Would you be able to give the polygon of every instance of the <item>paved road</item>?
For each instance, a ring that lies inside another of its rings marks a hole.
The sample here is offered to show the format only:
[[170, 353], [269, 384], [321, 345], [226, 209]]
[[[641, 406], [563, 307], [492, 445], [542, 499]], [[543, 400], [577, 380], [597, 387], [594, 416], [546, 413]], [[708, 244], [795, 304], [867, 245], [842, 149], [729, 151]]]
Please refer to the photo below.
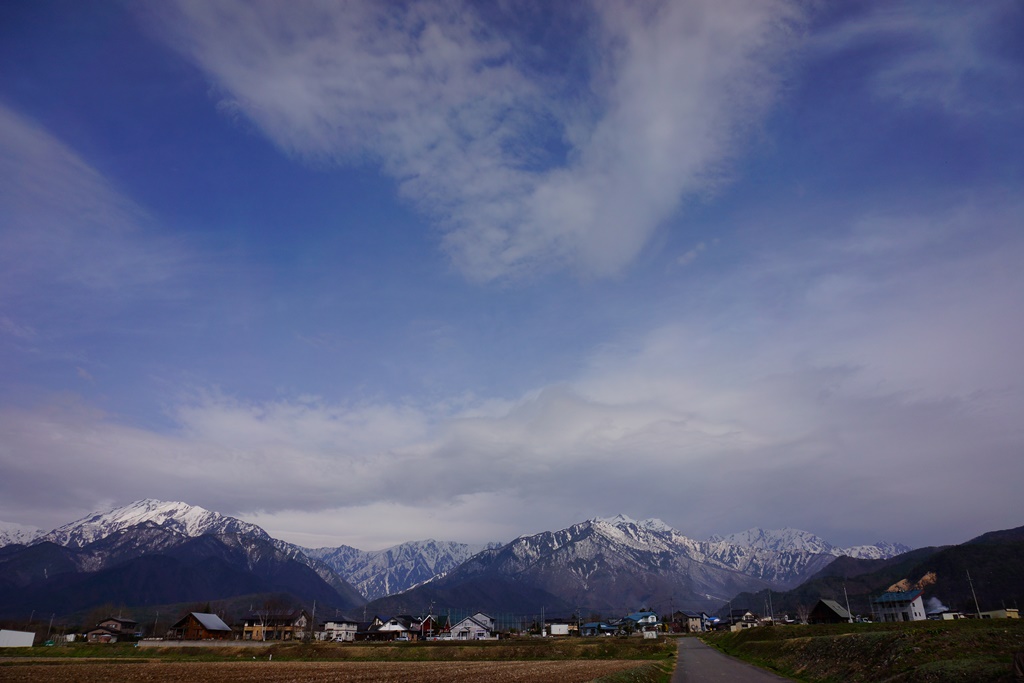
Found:
[[670, 683], [703, 683], [707, 682], [738, 683], [776, 683], [789, 680], [723, 654], [694, 637], [679, 638], [678, 662]]

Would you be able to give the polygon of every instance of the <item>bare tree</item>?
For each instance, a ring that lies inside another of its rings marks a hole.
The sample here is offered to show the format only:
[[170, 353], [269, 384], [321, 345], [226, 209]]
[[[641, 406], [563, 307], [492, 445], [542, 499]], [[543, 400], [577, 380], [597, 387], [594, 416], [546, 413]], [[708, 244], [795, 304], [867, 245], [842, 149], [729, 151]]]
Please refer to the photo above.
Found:
[[801, 603], [797, 605], [796, 612], [799, 623], [805, 624], [807, 623], [810, 611], [806, 604]]

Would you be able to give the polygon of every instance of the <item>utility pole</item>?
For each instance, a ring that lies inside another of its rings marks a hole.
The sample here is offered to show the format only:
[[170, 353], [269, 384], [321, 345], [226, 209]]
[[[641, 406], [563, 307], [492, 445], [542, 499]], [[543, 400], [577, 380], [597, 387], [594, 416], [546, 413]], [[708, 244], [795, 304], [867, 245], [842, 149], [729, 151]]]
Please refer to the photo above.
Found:
[[973, 583], [970, 576], [969, 571], [966, 571], [967, 577], [971, 590], [974, 600], [976, 608], [977, 618], [981, 618], [980, 608], [978, 602]]
[[852, 613], [850, 610], [850, 606], [846, 587], [844, 582], [843, 586], [844, 590], [844, 594], [848, 616], [848, 623], [853, 623], [853, 618]]

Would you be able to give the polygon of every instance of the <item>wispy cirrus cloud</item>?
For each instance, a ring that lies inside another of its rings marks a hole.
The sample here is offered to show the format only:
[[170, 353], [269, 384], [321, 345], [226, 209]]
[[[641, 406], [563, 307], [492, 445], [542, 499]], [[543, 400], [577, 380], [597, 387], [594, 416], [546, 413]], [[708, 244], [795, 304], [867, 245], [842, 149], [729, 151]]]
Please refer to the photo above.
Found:
[[98, 290], [118, 288], [126, 284], [143, 284], [165, 279], [174, 266], [174, 255], [166, 253], [164, 245], [146, 244], [154, 223], [146, 211], [122, 194], [106, 179], [72, 150], [35, 123], [0, 104], [0, 172], [5, 180], [0, 189], [0, 208], [4, 213], [5, 225], [0, 237], [0, 251], [5, 279], [10, 287], [20, 278], [31, 278], [37, 283], [42, 280]]
[[1005, 48], [1013, 38], [1004, 33], [1021, 11], [1017, 2], [998, 0], [984, 3], [934, 2], [885, 2], [864, 4], [850, 17], [813, 34], [807, 45], [819, 56], [871, 50], [886, 57], [875, 64], [867, 77], [868, 88], [878, 98], [908, 106], [938, 107], [948, 112], [959, 114], [997, 113], [1011, 114], [1024, 108], [1024, 102], [1019, 95], [1024, 88], [1019, 71]]
[[536, 49], [501, 28], [515, 17], [484, 15], [472, 4], [423, 1], [401, 4], [300, 2], [284, 8], [274, 2], [178, 3], [155, 14], [158, 32], [207, 73], [221, 91], [219, 107], [242, 115], [285, 152], [312, 162], [377, 163], [399, 183], [401, 193], [440, 225], [446, 247], [459, 268], [471, 278], [485, 280], [565, 265], [588, 275], [607, 275], [625, 268], [686, 197], [704, 193], [719, 181], [746, 128], [756, 123], [775, 95], [780, 80], [772, 69], [795, 43], [792, 27], [802, 20], [796, 4], [784, 2], [664, 2], [634, 6], [598, 2], [576, 28], [594, 40], [587, 45], [589, 83], [571, 92], [559, 81], [530, 72], [525, 55]]
[[113, 184], [74, 151], [36, 123], [0, 103], [0, 202], [0, 305], [9, 312], [2, 318], [1, 331], [23, 339], [39, 338], [41, 328], [33, 322], [41, 315], [50, 316], [65, 307], [82, 315], [126, 301], [170, 296], [169, 282], [181, 283], [180, 277], [192, 261], [182, 243], [162, 232], [148, 212], [123, 194]]

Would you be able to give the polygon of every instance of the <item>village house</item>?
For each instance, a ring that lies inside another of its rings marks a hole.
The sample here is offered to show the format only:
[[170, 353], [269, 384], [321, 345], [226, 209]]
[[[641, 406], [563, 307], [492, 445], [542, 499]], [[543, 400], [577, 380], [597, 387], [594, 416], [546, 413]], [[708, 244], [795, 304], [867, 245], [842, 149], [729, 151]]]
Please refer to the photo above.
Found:
[[86, 641], [92, 643], [112, 643], [127, 637], [134, 637], [138, 627], [138, 623], [133, 620], [120, 617], [108, 617], [98, 623], [96, 627], [86, 633]]
[[443, 638], [450, 634], [450, 624], [447, 617], [431, 615], [427, 615], [419, 619], [419, 628], [420, 638], [425, 639]]
[[649, 610], [645, 610], [627, 615], [620, 621], [618, 625], [620, 629], [628, 632], [642, 632], [656, 630], [658, 626], [658, 615], [654, 612]]
[[923, 591], [918, 590], [898, 591], [886, 592], [871, 602], [876, 621], [889, 622], [918, 621], [927, 619], [922, 597]]
[[602, 621], [600, 622], [587, 622], [582, 625], [582, 635], [586, 637], [601, 636], [610, 636], [614, 635], [617, 629], [617, 627]]
[[243, 639], [259, 641], [276, 640], [284, 641], [304, 639], [307, 633], [312, 627], [309, 616], [304, 610], [274, 612], [272, 611], [258, 611], [243, 623]]
[[359, 622], [355, 637], [356, 641], [364, 641], [385, 640], [388, 634], [379, 632], [379, 628], [385, 622], [379, 616], [375, 615], [371, 621], [367, 622]]
[[390, 640], [401, 640], [406, 641], [417, 640], [419, 637], [419, 621], [410, 615], [396, 615], [382, 622], [376, 629], [380, 634], [384, 634], [385, 639]]
[[472, 640], [491, 639], [495, 627], [493, 618], [486, 614], [478, 611], [477, 613], [458, 622], [451, 629], [451, 637], [456, 640]]
[[725, 621], [724, 625], [728, 627], [730, 631], [738, 631], [759, 626], [759, 616], [748, 609], [744, 608], [730, 610], [729, 618]]
[[345, 617], [341, 617], [325, 622], [324, 627], [318, 637], [321, 640], [340, 642], [354, 642], [359, 623], [356, 620]]
[[680, 610], [673, 613], [670, 620], [672, 632], [694, 633], [703, 632], [709, 630], [710, 616], [703, 611], [699, 612]]
[[183, 617], [171, 627], [170, 633], [171, 637], [180, 640], [230, 640], [233, 636], [233, 630], [216, 614], [192, 612]]

